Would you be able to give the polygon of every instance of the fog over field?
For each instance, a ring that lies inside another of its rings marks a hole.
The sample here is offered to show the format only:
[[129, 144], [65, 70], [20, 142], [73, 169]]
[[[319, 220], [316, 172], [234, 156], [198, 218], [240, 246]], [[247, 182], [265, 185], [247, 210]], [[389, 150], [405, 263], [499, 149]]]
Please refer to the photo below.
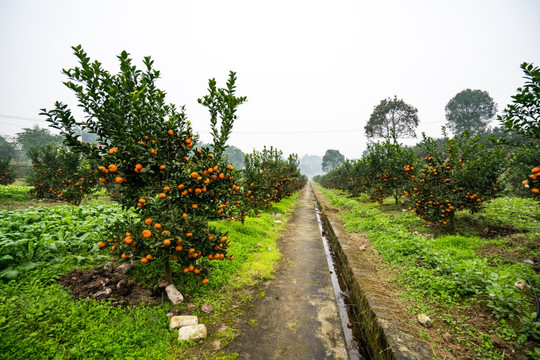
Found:
[[381, 100], [394, 95], [417, 108], [420, 122], [416, 132], [438, 137], [445, 120], [445, 104], [459, 92], [467, 88], [488, 91], [502, 112], [523, 81], [520, 64], [525, 61], [540, 64], [539, 20], [540, 2], [533, 0], [428, 1], [278, 1], [266, 2], [244, 1], [96, 1], [86, 2], [69, 0], [27, 1], [0, 0], [0, 80], [0, 135], [12, 135], [36, 124], [43, 127], [48, 125], [39, 114], [41, 108], [51, 109], [56, 101], [67, 102], [76, 110], [76, 100], [61, 82], [66, 80], [60, 70], [78, 65], [70, 46], [81, 44], [92, 60], [98, 60], [112, 73], [118, 72], [117, 55], [123, 50], [129, 52], [140, 68], [143, 56], [151, 55], [162, 76], [157, 85], [168, 93], [168, 102], [186, 106], [188, 116], [204, 142], [211, 141], [208, 113], [195, 101], [206, 93], [208, 79], [215, 77], [223, 87], [230, 69], [237, 72], [238, 96], [248, 96], [248, 102], [241, 106], [230, 143], [246, 153], [270, 144], [288, 154], [324, 156], [326, 149], [336, 149], [348, 158], [359, 158], [367, 147], [364, 127], [374, 108]]

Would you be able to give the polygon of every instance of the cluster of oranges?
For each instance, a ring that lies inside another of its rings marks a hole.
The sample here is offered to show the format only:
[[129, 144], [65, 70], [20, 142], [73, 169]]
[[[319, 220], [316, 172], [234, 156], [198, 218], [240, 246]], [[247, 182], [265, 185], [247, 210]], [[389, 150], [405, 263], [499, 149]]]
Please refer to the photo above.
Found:
[[540, 167], [534, 167], [531, 171], [531, 173], [528, 180], [524, 180], [522, 183], [524, 186], [530, 188], [530, 191], [535, 195], [540, 195]]
[[194, 148], [193, 134], [170, 129], [165, 132], [166, 137], [153, 141], [148, 135], [137, 142], [138, 156], [127, 154], [131, 150], [118, 146], [112, 147], [106, 152], [102, 160], [105, 164], [98, 167], [101, 174], [100, 182], [116, 187], [113, 190], [126, 196], [130, 193], [131, 204], [135, 204], [140, 221], [125, 225], [124, 231], [128, 230], [123, 242], [118, 235], [111, 240], [111, 249], [123, 259], [138, 258], [142, 264], [150, 264], [154, 258], [163, 261], [177, 261], [190, 273], [197, 275], [205, 284], [209, 281], [202, 275], [206, 273], [203, 261], [228, 259], [233, 260], [234, 256], [226, 255], [231, 244], [227, 236], [208, 226], [208, 220], [217, 217], [240, 220], [248, 214], [239, 213], [240, 201], [233, 201], [241, 190], [234, 167], [216, 158], [206, 148]]

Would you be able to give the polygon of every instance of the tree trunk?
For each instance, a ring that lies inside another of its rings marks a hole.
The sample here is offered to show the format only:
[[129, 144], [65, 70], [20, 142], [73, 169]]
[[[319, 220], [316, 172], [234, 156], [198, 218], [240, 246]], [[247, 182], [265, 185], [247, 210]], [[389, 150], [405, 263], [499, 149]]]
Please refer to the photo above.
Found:
[[454, 214], [453, 212], [451, 215], [451, 222], [453, 233], [456, 233], [457, 231], [457, 226]]
[[172, 274], [169, 259], [170, 258], [166, 257], [163, 262], [164, 268], [165, 280], [168, 284], [172, 283]]

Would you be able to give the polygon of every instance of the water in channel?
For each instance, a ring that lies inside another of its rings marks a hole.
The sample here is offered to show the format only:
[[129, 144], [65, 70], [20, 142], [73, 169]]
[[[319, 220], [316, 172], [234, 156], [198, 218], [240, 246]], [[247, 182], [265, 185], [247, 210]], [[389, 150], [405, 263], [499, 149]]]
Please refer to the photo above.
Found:
[[325, 251], [327, 261], [330, 271], [331, 279], [336, 299], [348, 353], [350, 360], [372, 360], [364, 334], [358, 323], [356, 311], [349, 296], [349, 292], [346, 284], [341, 272], [337, 258], [331, 244], [325, 235], [320, 211], [314, 197], [314, 202], [320, 231]]

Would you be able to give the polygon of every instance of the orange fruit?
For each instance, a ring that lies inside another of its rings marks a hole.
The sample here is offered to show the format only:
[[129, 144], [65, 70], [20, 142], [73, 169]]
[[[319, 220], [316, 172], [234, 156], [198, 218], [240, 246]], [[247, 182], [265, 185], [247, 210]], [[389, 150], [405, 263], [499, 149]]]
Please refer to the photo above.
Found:
[[117, 171], [117, 166], [113, 164], [110, 164], [108, 167], [109, 172], [113, 173]]
[[227, 169], [229, 170], [233, 170], [234, 169], [233, 165], [229, 164], [228, 166], [227, 164]]
[[168, 131], [168, 135], [171, 135], [171, 137], [174, 133], [172, 129], [169, 129]]
[[123, 182], [123, 178], [118, 176], [118, 177], [115, 178], [115, 183], [120, 184]]
[[146, 255], [146, 259], [151, 260], [153, 259], [153, 256], [151, 254], [147, 254], [149, 255]]
[[106, 245], [107, 244], [103, 241], [100, 241], [98, 244], [99, 247], [104, 248]]
[[122, 260], [123, 259], [126, 259], [128, 257], [125, 253], [121, 255]]
[[148, 259], [146, 258], [142, 258], [141, 261], [141, 263], [146, 264], [148, 263]]
[[202, 280], [203, 285], [204, 284], [208, 284], [209, 280], [207, 279], [203, 279], [205, 280]]
[[183, 247], [179, 245], [175, 247], [175, 251], [179, 251], [178, 252], [182, 251]]
[[199, 208], [198, 207], [198, 205], [196, 204], [192, 204], [192, 208], [195, 209]]
[[127, 236], [126, 238], [125, 236], [124, 242], [129, 245], [130, 244], [134, 241], [133, 240], [131, 237]]
[[199, 177], [199, 174], [197, 172], [193, 172], [190, 174], [191, 178], [195, 179]]
[[142, 233], [142, 237], [144, 238], [148, 238], [151, 237], [152, 234], [150, 230], [144, 230]]
[[160, 170], [165, 170], [166, 166], [164, 165], [160, 165], [159, 169], [160, 167]]
[[536, 167], [531, 170], [531, 171], [533, 174], [540, 173], [540, 167]]
[[147, 225], [151, 225], [153, 221], [151, 218], [147, 218], [145, 221], [146, 226]]
[[164, 247], [165, 246], [169, 246], [171, 245], [171, 241], [169, 239], [165, 239], [163, 242]]
[[531, 188], [531, 192], [535, 194], [540, 194], [540, 189], [536, 188], [533, 188], [532, 190]]
[[154, 225], [156, 229], [159, 229], [163, 226], [161, 224], [157, 223]]

